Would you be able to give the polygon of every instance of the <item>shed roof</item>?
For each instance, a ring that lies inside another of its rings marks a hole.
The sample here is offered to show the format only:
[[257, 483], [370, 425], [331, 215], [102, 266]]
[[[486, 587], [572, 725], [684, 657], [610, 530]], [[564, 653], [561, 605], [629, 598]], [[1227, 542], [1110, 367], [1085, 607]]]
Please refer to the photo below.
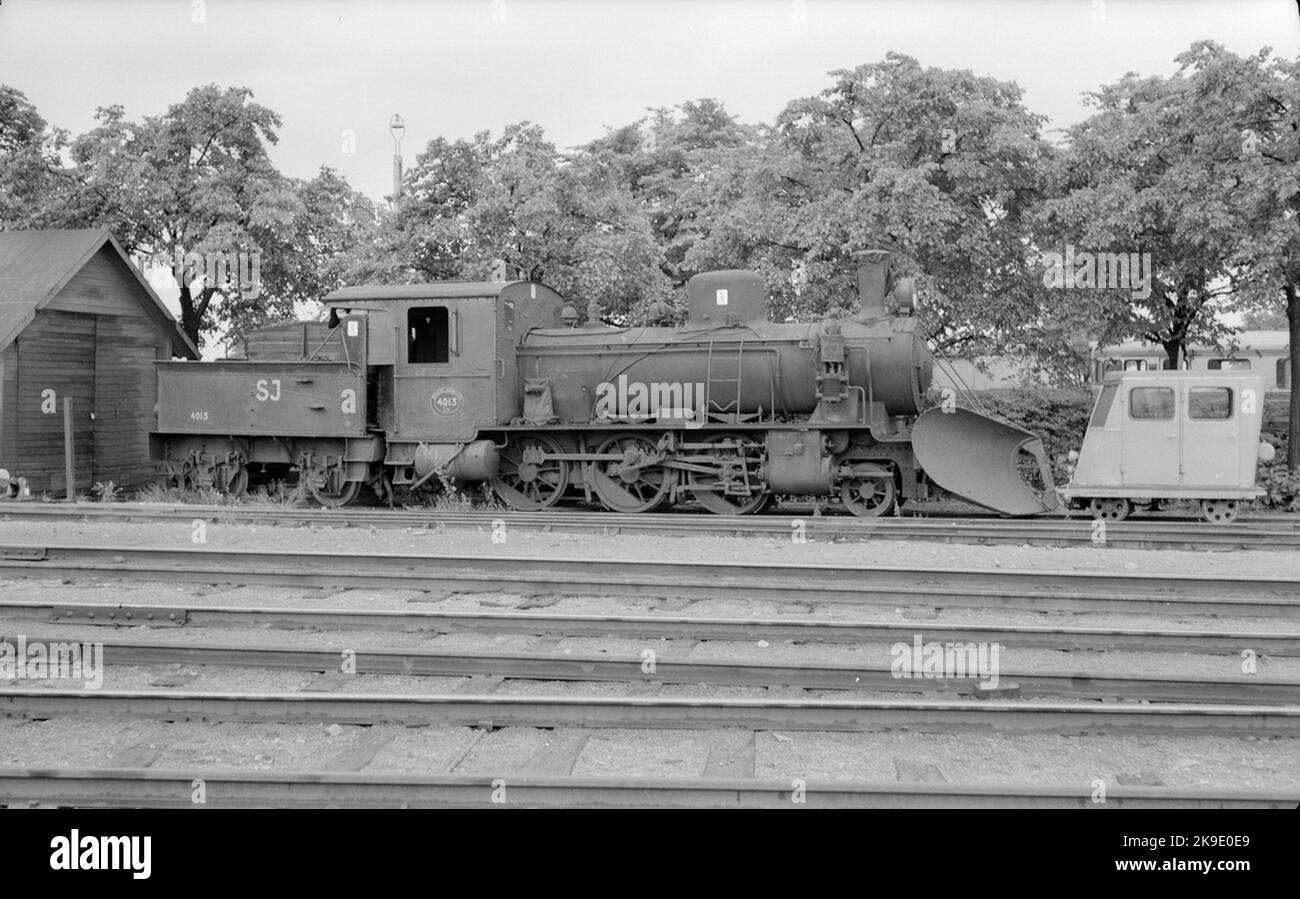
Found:
[[131, 261], [122, 247], [107, 228], [94, 229], [60, 230], [0, 231], [0, 351], [8, 346], [32, 320], [37, 312], [51, 302], [68, 283], [106, 244], [110, 245], [134, 277], [145, 297], [146, 310], [161, 324], [173, 331], [179, 353], [195, 359], [200, 355], [198, 349], [178, 326], [174, 317]]

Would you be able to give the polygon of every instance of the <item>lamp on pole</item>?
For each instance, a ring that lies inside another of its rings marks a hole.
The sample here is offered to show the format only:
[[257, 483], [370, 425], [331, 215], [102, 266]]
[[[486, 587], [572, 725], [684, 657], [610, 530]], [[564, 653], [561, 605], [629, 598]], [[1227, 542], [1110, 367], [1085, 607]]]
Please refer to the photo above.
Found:
[[401, 141], [405, 131], [404, 121], [399, 114], [394, 114], [391, 118], [389, 124], [390, 133], [393, 137], [395, 148], [393, 160], [393, 195], [395, 200], [402, 196], [402, 160], [400, 148]]

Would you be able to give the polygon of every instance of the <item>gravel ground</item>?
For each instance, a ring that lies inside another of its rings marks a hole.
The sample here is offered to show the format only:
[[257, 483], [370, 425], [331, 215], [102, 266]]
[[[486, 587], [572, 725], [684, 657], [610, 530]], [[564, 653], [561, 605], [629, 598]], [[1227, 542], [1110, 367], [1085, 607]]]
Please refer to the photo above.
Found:
[[1293, 619], [1141, 614], [1118, 612], [1040, 612], [1014, 609], [940, 608], [933, 605], [894, 606], [879, 604], [784, 602], [761, 600], [691, 600], [598, 596], [547, 596], [539, 603], [535, 595], [502, 592], [437, 594], [406, 590], [338, 590], [250, 586], [234, 588], [114, 580], [73, 582], [66, 579], [0, 579], [0, 600], [52, 603], [86, 603], [184, 606], [194, 608], [237, 606], [258, 608], [387, 611], [466, 612], [527, 611], [531, 614], [695, 617], [736, 619], [757, 618], [867, 622], [907, 622], [923, 629], [926, 624], [981, 625], [991, 624], [1107, 628], [1175, 628], [1291, 634], [1300, 631], [1300, 623]]
[[[1090, 795], [1093, 781], [1188, 788], [1293, 792], [1300, 788], [1300, 740], [1200, 737], [1069, 737], [1045, 735], [759, 732], [753, 740], [754, 774], [765, 780], [845, 780], [888, 783], [925, 781], [974, 784], [1077, 785], [1082, 795]], [[359, 770], [372, 773], [444, 774], [459, 757], [454, 773], [508, 778], [556, 740], [552, 731], [510, 727], [483, 734], [464, 728], [427, 728], [252, 724], [245, 725], [75, 719], [27, 722], [0, 719], [0, 765], [46, 767], [106, 767], [113, 763], [203, 773], [203, 769], [300, 770]], [[703, 776], [712, 745], [749, 739], [738, 731], [660, 731], [608, 729], [591, 732], [573, 761], [572, 774], [583, 776]]]
[[[232, 645], [271, 647], [286, 646], [308, 650], [338, 652], [376, 650], [490, 654], [542, 654], [554, 656], [602, 656], [641, 661], [646, 650], [652, 650], [660, 663], [691, 660], [763, 664], [859, 666], [867, 670], [889, 669], [895, 657], [892, 643], [839, 644], [772, 642], [638, 640], [594, 637], [566, 638], [512, 634], [455, 633], [442, 635], [358, 631], [338, 632], [268, 628], [253, 629], [124, 627], [111, 629], [81, 625], [51, 625], [0, 616], [0, 634], [13, 639], [20, 634], [68, 641], [161, 642], [183, 646]], [[1297, 682], [1297, 698], [1300, 702], [1300, 658], [1257, 658], [1255, 674], [1243, 674], [1240, 656], [1181, 653], [1063, 651], [1015, 646], [1014, 640], [999, 644], [999, 671], [1008, 673], [1044, 672], [1094, 676], [1118, 675], [1191, 677], [1220, 680], [1263, 681]], [[105, 686], [116, 689], [118, 668], [106, 672]], [[927, 643], [924, 626], [916, 632]]]
[[[739, 563], [843, 564], [901, 566], [968, 567], [1000, 569], [1119, 571], [1254, 576], [1300, 577], [1300, 553], [1265, 551], [1228, 552], [1124, 549], [1092, 546], [1064, 548], [1021, 546], [986, 546], [879, 540], [801, 543], [764, 537], [735, 537], [699, 535], [601, 535], [527, 531], [508, 532], [504, 543], [493, 543], [490, 528], [377, 529], [230, 525], [211, 523], [206, 530], [208, 548], [252, 548], [298, 551], [390, 552], [429, 555], [478, 554], [547, 558], [588, 557], [598, 545], [602, 554], [614, 559], [666, 561], [727, 561]], [[191, 527], [180, 523], [121, 523], [0, 521], [0, 543], [78, 544], [191, 548]]]

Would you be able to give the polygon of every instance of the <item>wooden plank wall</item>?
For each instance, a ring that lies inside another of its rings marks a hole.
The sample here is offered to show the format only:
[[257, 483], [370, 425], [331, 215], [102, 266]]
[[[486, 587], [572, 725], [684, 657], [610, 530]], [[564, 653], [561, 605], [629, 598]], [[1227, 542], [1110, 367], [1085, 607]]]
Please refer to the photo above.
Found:
[[120, 316], [99, 316], [97, 320], [94, 372], [95, 432], [93, 469], [95, 481], [112, 481], [117, 487], [135, 487], [156, 479], [155, 470], [149, 459], [148, 433], [155, 428], [156, 381], [154, 363], [166, 349], [159, 347], [162, 337], [145, 319]]
[[153, 302], [141, 289], [130, 272], [124, 270], [124, 265], [108, 244], [92, 257], [47, 306], [47, 310], [85, 313], [96, 315], [120, 315], [143, 318], [146, 314], [144, 304]]
[[[12, 475], [26, 477], [34, 493], [47, 492], [60, 499], [65, 491], [63, 424], [63, 400], [70, 395], [74, 401], [75, 457], [78, 490], [88, 490], [92, 484], [94, 387], [95, 317], [90, 315], [47, 311], [39, 314], [14, 342], [17, 352], [17, 383], [6, 399], [16, 407], [15, 452], [9, 467]], [[42, 410], [45, 390], [55, 391], [57, 406], [52, 415]]]

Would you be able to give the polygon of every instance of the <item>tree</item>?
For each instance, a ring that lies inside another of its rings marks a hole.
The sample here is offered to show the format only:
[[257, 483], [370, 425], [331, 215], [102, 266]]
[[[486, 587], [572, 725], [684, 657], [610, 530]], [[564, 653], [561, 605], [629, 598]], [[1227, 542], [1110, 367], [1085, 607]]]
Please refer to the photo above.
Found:
[[187, 254], [222, 254], [232, 262], [259, 254], [262, 277], [284, 281], [288, 257], [267, 250], [291, 245], [296, 220], [305, 210], [290, 181], [278, 172], [267, 156], [267, 145], [276, 143], [280, 116], [251, 101], [251, 90], [210, 85], [191, 90], [182, 103], [172, 105], [163, 115], [129, 123], [119, 105], [97, 110], [98, 126], [72, 142], [72, 155], [81, 186], [86, 224], [109, 225], [130, 253], [147, 255], [170, 268], [179, 285], [182, 329], [197, 343], [220, 322], [237, 332], [250, 324], [291, 314], [294, 292], [264, 293], [260, 284], [240, 283], [237, 263], [227, 266], [224, 278], [207, 267], [200, 273]]
[[1043, 166], [1050, 149], [1037, 136], [1042, 119], [1024, 108], [1018, 86], [962, 71], [923, 68], [911, 57], [891, 52], [882, 62], [831, 72], [834, 84], [819, 95], [789, 102], [772, 129], [758, 129], [750, 145], [705, 175], [702, 189], [712, 191], [714, 201], [709, 232], [694, 244], [688, 258], [697, 265], [741, 264], [765, 273], [777, 318], [818, 316], [831, 307], [856, 304], [852, 251], [880, 247], [895, 252], [897, 273], [917, 275], [925, 324], [941, 346], [974, 350], [996, 342], [1001, 332], [1022, 327], [1026, 315], [1029, 260], [1023, 241], [1024, 218], [1044, 189]]
[[[1231, 332], [1218, 313], [1228, 311], [1260, 312], [1284, 307], [1291, 332], [1292, 372], [1300, 362], [1300, 131], [1297, 63], [1271, 58], [1269, 47], [1243, 58], [1210, 41], [1199, 41], [1177, 57], [1180, 69], [1170, 78], [1142, 78], [1131, 74], [1093, 96], [1101, 111], [1070, 131], [1071, 145], [1058, 171], [1062, 196], [1045, 202], [1041, 222], [1059, 238], [1093, 249], [1149, 253], [1153, 262], [1152, 291], [1145, 299], [1126, 291], [1096, 291], [1080, 301], [1103, 343], [1135, 337], [1162, 343], [1171, 362], [1177, 364], [1189, 342], [1219, 343]], [[1292, 391], [1289, 466], [1300, 468], [1300, 391]]]
[[601, 161], [590, 157], [565, 158], [535, 125], [526, 122], [508, 126], [498, 140], [483, 132], [469, 141], [432, 140], [406, 176], [406, 192], [380, 226], [352, 273], [384, 281], [424, 281], [454, 278], [489, 278], [506, 271], [521, 278], [544, 281], [565, 295], [599, 300], [608, 315], [623, 321], [635, 308], [662, 294], [664, 278], [659, 269], [662, 256], [649, 226], [632, 197]]
[[650, 115], [615, 130], [579, 149], [578, 163], [600, 168], [625, 187], [650, 225], [655, 241], [664, 253], [661, 268], [670, 288], [679, 295], [690, 276], [699, 271], [687, 260], [693, 244], [711, 228], [714, 200], [709, 191], [700, 189], [710, 175], [754, 142], [757, 129], [739, 124], [716, 99], [704, 98], [675, 106], [650, 110]]
[[74, 217], [71, 188], [73, 181], [64, 168], [59, 154], [67, 145], [67, 131], [49, 126], [22, 92], [5, 85], [0, 85], [0, 229], [61, 227]]
[[[276, 230], [265, 251], [277, 261], [262, 277], [262, 292], [275, 299], [271, 305], [278, 309], [315, 303], [329, 293], [353, 281], [353, 270], [360, 264], [361, 252], [367, 247], [378, 221], [377, 205], [352, 187], [334, 169], [324, 167], [310, 180], [293, 180], [290, 185], [303, 211], [294, 217], [289, 230]], [[265, 318], [270, 308], [264, 305], [259, 314], [247, 309], [241, 331]]]
[[[1190, 342], [1217, 343], [1229, 330], [1217, 313], [1229, 308], [1239, 290], [1232, 259], [1242, 223], [1239, 208], [1238, 137], [1225, 144], [1224, 135], [1206, 127], [1207, 118], [1222, 115], [1213, 105], [1214, 94], [1182, 55], [1180, 70], [1170, 78], [1129, 75], [1089, 96], [1100, 111], [1068, 131], [1069, 145], [1054, 171], [1054, 196], [1042, 205], [1038, 234], [1042, 248], [1080, 261], [1077, 270], [1064, 272], [1066, 283], [1077, 277], [1083, 289], [1070, 292], [1073, 317], [1091, 323], [1091, 334], [1102, 344], [1140, 338], [1163, 346], [1172, 367], [1179, 365]], [[1130, 263], [1127, 284], [1109, 279], [1099, 266], [1101, 255], [1138, 264], [1151, 281], [1139, 284]]]
[[[1178, 59], [1193, 74], [1201, 113], [1199, 127], [1207, 145], [1215, 148], [1216, 160], [1224, 172], [1223, 202], [1233, 210], [1231, 265], [1241, 307], [1256, 316], [1285, 312], [1289, 333], [1289, 364], [1293, 385], [1300, 361], [1300, 56], [1293, 60], [1272, 58], [1269, 47], [1243, 58], [1210, 41], [1198, 42]], [[1287, 466], [1300, 472], [1300, 390], [1291, 389]]]

